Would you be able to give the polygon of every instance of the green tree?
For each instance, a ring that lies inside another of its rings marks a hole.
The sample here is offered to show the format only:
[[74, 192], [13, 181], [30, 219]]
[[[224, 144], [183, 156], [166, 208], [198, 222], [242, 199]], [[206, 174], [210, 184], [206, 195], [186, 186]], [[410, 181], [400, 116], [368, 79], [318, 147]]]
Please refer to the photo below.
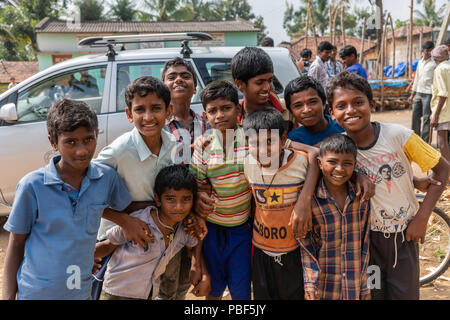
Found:
[[145, 9], [138, 12], [139, 18], [142, 21], [167, 21], [172, 20], [171, 17], [176, 11], [179, 7], [179, 0], [143, 0], [142, 4]]
[[413, 25], [422, 25], [432, 27], [439, 27], [442, 22], [444, 13], [446, 6], [444, 5], [437, 9], [435, 0], [423, 0], [423, 11], [418, 10], [414, 10], [415, 16]]
[[104, 20], [103, 11], [104, 7], [102, 3], [98, 0], [77, 0], [73, 3], [79, 8], [80, 12], [80, 15], [81, 21], [93, 21]]
[[136, 5], [134, 0], [117, 0], [115, 4], [111, 6], [110, 10], [108, 12], [108, 17], [115, 21], [133, 21], [134, 19], [137, 15], [138, 11], [134, 9]]
[[[308, 4], [308, 0], [301, 0], [301, 4], [298, 10], [295, 10], [293, 4], [288, 4], [286, 1], [287, 7], [284, 15], [283, 26], [288, 34], [292, 37], [297, 37], [303, 34], [306, 25], [306, 21]], [[314, 1], [311, 1], [311, 9], [317, 34], [323, 36], [328, 28], [329, 24], [329, 8], [330, 4], [328, 0], [318, 0]]]
[[182, 6], [175, 11], [172, 16], [173, 20], [186, 21], [199, 21], [216, 20], [220, 20], [220, 16], [216, 9], [216, 5], [211, 2], [206, 2], [202, 0], [183, 0], [181, 2]]
[[215, 10], [222, 21], [223, 20], [233, 20], [239, 18], [252, 22], [256, 27], [260, 29], [258, 36], [258, 43], [262, 38], [266, 36], [265, 30], [266, 30], [262, 16], [257, 16], [252, 12], [252, 8], [247, 0], [221, 0], [219, 1], [215, 1]]

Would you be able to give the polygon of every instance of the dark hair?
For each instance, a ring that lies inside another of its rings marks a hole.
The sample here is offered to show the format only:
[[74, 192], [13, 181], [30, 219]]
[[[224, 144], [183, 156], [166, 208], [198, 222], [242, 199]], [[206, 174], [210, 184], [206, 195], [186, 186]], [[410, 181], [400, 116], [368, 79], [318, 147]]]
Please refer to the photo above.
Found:
[[170, 92], [167, 86], [160, 80], [156, 78], [149, 76], [145, 76], [136, 79], [131, 83], [127, 86], [125, 94], [125, 100], [128, 107], [131, 112], [132, 101], [136, 94], [140, 97], [145, 97], [150, 93], [154, 93], [160, 98], [164, 101], [166, 110], [170, 103]]
[[274, 40], [272, 38], [268, 37], [264, 37], [261, 41], [260, 44], [261, 46], [268, 47], [274, 47]]
[[200, 96], [201, 101], [203, 106], [205, 110], [208, 103], [219, 98], [223, 98], [228, 100], [236, 105], [240, 104], [239, 103], [238, 92], [236, 88], [233, 84], [228, 81], [221, 80], [223, 81], [214, 81], [210, 83], [201, 91]]
[[315, 79], [309, 76], [300, 76], [290, 81], [287, 85], [284, 91], [284, 97], [287, 109], [291, 112], [291, 95], [295, 94], [295, 93], [304, 91], [310, 88], [316, 91], [322, 102], [325, 107], [326, 101], [326, 97], [324, 89], [320, 83]]
[[254, 111], [249, 114], [244, 118], [243, 125], [244, 130], [247, 134], [249, 130], [253, 129], [257, 132], [264, 129], [269, 130], [273, 130], [278, 129], [279, 134], [280, 138], [283, 134], [285, 129], [284, 124], [284, 120], [280, 112], [273, 108], [269, 107]]
[[332, 47], [332, 50], [337, 50], [337, 48], [334, 44]]
[[373, 95], [372, 90], [370, 85], [366, 79], [358, 75], [354, 72], [348, 71], [344, 71], [329, 80], [326, 87], [327, 101], [331, 108], [333, 105], [334, 91], [338, 88], [356, 89], [366, 95], [369, 101], [373, 100]]
[[165, 80], [165, 76], [168, 69], [174, 66], [184, 66], [192, 75], [194, 83], [194, 86], [197, 87], [197, 80], [195, 71], [192, 65], [189, 61], [187, 61], [180, 57], [176, 57], [172, 59], [167, 61], [164, 65], [162, 72], [161, 80], [163, 81]]
[[429, 49], [433, 49], [435, 46], [433, 42], [431, 41], [426, 41], [426, 42], [422, 44], [422, 50]]
[[256, 47], [245, 47], [238, 52], [232, 59], [231, 65], [232, 75], [234, 80], [239, 80], [243, 81], [247, 83], [249, 79], [257, 76], [263, 74], [269, 73], [273, 73], [273, 65], [272, 61], [270, 57], [263, 49]]
[[86, 103], [82, 101], [66, 99], [62, 99], [55, 102], [50, 108], [47, 115], [47, 127], [48, 133], [55, 143], [57, 143], [59, 135], [64, 132], [72, 132], [80, 127], [84, 127], [95, 132], [96, 136], [98, 133], [98, 121], [97, 116], [91, 107]]
[[311, 57], [312, 55], [312, 51], [309, 49], [306, 48], [304, 49], [300, 52], [300, 56], [303, 58], [307, 57]]
[[342, 134], [337, 133], [327, 137], [321, 142], [319, 150], [319, 155], [322, 156], [327, 152], [338, 153], [351, 153], [356, 159], [357, 155], [357, 147], [355, 143], [349, 136]]
[[172, 165], [162, 169], [157, 175], [155, 179], [154, 191], [160, 198], [163, 192], [167, 189], [172, 189], [177, 190], [186, 189], [192, 191], [195, 198], [197, 191], [197, 184], [196, 180], [194, 176], [186, 166], [180, 165]]
[[319, 43], [318, 47], [318, 51], [321, 52], [325, 51], [326, 50], [333, 50], [333, 46], [330, 42], [326, 41], [323, 41]]
[[357, 57], [357, 51], [355, 47], [351, 45], [346, 45], [340, 50], [339, 54], [340, 58], [343, 58], [349, 56], [353, 54]]

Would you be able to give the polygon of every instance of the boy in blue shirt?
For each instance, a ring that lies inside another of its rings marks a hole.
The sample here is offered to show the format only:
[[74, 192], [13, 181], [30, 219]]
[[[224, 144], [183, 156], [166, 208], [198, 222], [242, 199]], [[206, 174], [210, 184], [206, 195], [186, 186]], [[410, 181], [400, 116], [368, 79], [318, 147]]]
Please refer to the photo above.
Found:
[[93, 110], [83, 102], [65, 99], [57, 102], [48, 112], [47, 125], [51, 146], [61, 154], [53, 157], [48, 165], [26, 175], [18, 184], [12, 211], [4, 228], [11, 233], [5, 260], [3, 294], [3, 299], [19, 299], [89, 299], [91, 292], [91, 276], [96, 238], [103, 210], [108, 207], [122, 212], [130, 203], [131, 199], [124, 184], [114, 169], [105, 165], [90, 163], [95, 151], [98, 128], [97, 118]]
[[357, 58], [357, 51], [355, 47], [350, 45], [347, 45], [341, 49], [339, 55], [342, 60], [343, 60], [345, 67], [345, 71], [352, 71], [356, 73], [367, 80], [368, 78], [366, 71], [362, 65], [358, 63]]
[[303, 125], [289, 132], [288, 137], [291, 141], [298, 142], [308, 145], [315, 146], [319, 144], [323, 139], [335, 133], [340, 133], [344, 131], [329, 115], [325, 115], [324, 111], [326, 104], [326, 98], [324, 90], [321, 84], [313, 78], [308, 76], [301, 76], [289, 82], [285, 89], [284, 98], [285, 96], [286, 106], [294, 116], [296, 122]]

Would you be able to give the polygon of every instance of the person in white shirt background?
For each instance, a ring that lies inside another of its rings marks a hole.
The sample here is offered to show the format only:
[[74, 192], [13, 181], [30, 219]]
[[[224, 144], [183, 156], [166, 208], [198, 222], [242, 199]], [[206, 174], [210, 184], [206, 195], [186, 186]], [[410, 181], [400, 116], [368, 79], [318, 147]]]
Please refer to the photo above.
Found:
[[433, 75], [436, 65], [434, 61], [431, 57], [431, 52], [434, 48], [434, 44], [432, 41], [428, 41], [422, 44], [422, 57], [418, 64], [416, 73], [412, 87], [412, 92], [408, 100], [409, 104], [412, 104], [412, 130], [426, 142], [429, 143], [430, 133], [430, 121], [431, 111], [430, 104], [432, 96], [432, 91]]

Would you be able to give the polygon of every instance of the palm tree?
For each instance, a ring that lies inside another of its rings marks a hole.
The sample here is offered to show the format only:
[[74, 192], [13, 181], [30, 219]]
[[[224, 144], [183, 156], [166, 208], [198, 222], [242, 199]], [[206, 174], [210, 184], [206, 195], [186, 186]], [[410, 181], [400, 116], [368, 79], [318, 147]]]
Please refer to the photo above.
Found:
[[108, 14], [112, 19], [112, 20], [119, 21], [133, 21], [138, 11], [133, 8], [135, 8], [135, 4], [134, 0], [117, 0], [117, 1], [114, 6], [113, 4]]
[[414, 10], [416, 17], [414, 24], [418, 25], [422, 25], [432, 27], [439, 26], [442, 21], [445, 9], [445, 5], [443, 5], [438, 9], [436, 10], [436, 0], [424, 0], [423, 3], [424, 7], [424, 11]]
[[177, 0], [143, 0], [141, 4], [144, 7], [149, 9], [145, 10], [140, 10], [138, 14], [141, 21], [167, 21], [172, 20], [172, 14], [178, 9], [178, 5], [179, 1]]
[[180, 8], [173, 13], [172, 17], [174, 20], [189, 21], [196, 20], [194, 21], [204, 20], [202, 21], [209, 20], [216, 20], [220, 19], [220, 15], [217, 11], [215, 4], [210, 2], [206, 2], [202, 0], [185, 0], [181, 1], [182, 5]]

